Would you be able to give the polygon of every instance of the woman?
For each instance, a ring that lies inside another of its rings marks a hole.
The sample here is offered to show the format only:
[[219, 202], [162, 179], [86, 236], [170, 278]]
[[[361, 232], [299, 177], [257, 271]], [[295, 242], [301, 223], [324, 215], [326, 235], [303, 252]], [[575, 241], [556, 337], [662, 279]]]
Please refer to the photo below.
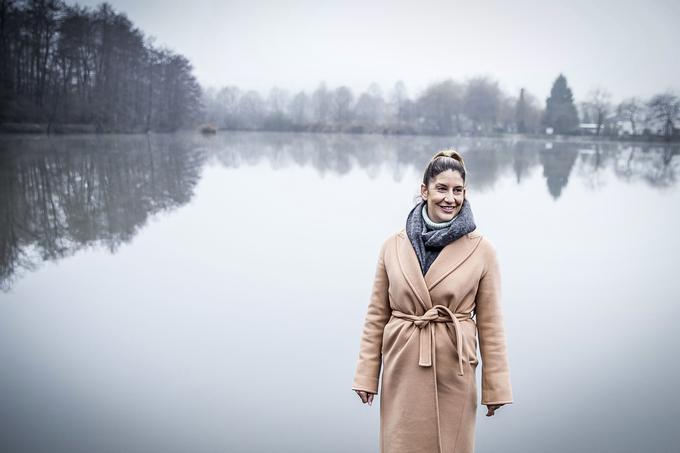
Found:
[[425, 169], [421, 190], [421, 200], [408, 214], [405, 228], [387, 238], [381, 248], [360, 345], [360, 351], [352, 387], [364, 403], [371, 404], [378, 389], [380, 371], [382, 366], [380, 448], [382, 453], [472, 453], [474, 449], [475, 419], [477, 404], [476, 370], [477, 366], [477, 331], [482, 364], [482, 404], [487, 406], [487, 416], [492, 416], [501, 406], [513, 403], [500, 298], [500, 273], [495, 248], [476, 228], [469, 202], [466, 198], [466, 172], [462, 156], [453, 149], [436, 153]]

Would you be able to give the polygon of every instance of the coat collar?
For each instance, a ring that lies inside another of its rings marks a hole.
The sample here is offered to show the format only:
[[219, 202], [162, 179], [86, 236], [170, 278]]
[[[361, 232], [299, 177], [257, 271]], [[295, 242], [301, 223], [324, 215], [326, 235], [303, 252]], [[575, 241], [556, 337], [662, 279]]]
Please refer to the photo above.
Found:
[[426, 310], [433, 306], [430, 296], [430, 291], [448, 275], [461, 265], [474, 251], [481, 241], [482, 236], [477, 229], [445, 246], [431, 265], [426, 274], [423, 276], [417, 256], [404, 228], [397, 235], [397, 257], [403, 275], [411, 289]]

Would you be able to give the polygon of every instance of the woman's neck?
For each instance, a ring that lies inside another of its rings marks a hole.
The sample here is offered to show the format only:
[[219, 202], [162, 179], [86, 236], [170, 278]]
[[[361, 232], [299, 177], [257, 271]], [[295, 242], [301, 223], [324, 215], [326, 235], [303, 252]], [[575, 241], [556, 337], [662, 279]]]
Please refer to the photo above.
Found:
[[442, 229], [447, 227], [454, 221], [457, 216], [448, 221], [444, 222], [435, 222], [431, 220], [427, 213], [427, 203], [424, 203], [422, 210], [422, 216], [427, 226], [432, 229]]

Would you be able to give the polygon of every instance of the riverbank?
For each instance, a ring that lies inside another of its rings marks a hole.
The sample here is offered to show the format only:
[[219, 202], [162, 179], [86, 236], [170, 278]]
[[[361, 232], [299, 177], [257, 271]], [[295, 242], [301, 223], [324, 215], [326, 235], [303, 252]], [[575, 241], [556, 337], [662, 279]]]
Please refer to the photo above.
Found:
[[[464, 134], [431, 134], [387, 128], [370, 130], [362, 129], [345, 130], [341, 131], [321, 128], [317, 130], [264, 130], [218, 129], [217, 132], [264, 132], [287, 133], [367, 135], [406, 136], [444, 136], [474, 138], [491, 138], [517, 140], [538, 140], [559, 142], [590, 143], [595, 142], [661, 144], [680, 144], [680, 136], [674, 136], [669, 140], [662, 136], [648, 135], [599, 136], [593, 135], [557, 135], [535, 134], [499, 133], [487, 133], [482, 135]], [[50, 125], [43, 123], [0, 123], [0, 135], [31, 134], [55, 135], [80, 134], [146, 134], [145, 130], [141, 129], [129, 130], [98, 130], [95, 124], [54, 124]], [[182, 131], [195, 131], [201, 134], [201, 127], [182, 129]], [[173, 131], [151, 131], [155, 133], [170, 133]]]

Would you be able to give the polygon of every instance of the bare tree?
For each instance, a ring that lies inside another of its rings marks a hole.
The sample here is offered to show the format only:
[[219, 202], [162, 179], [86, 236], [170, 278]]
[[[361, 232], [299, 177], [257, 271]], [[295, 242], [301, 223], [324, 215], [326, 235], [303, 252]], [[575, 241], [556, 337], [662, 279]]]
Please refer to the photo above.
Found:
[[404, 82], [400, 80], [401, 81], [396, 82], [392, 92], [391, 98], [391, 102], [394, 108], [394, 115], [398, 123], [402, 123], [406, 121], [407, 114], [407, 110], [406, 106], [409, 100], [407, 91]]
[[270, 89], [267, 99], [267, 106], [269, 111], [276, 114], [283, 114], [288, 103], [290, 97], [289, 93], [285, 90], [275, 86]]
[[353, 96], [351, 89], [345, 86], [341, 86], [334, 90], [333, 95], [332, 109], [333, 111], [333, 117], [336, 122], [340, 124], [348, 124], [351, 119]]
[[262, 121], [265, 115], [265, 103], [260, 94], [257, 91], [251, 90], [247, 92], [240, 98], [238, 108], [240, 117], [243, 122], [245, 128], [255, 130], [262, 127]]
[[97, 130], [114, 130], [175, 129], [195, 121], [200, 108], [201, 90], [192, 74], [193, 68], [186, 58], [167, 49], [158, 48], [122, 13], [116, 12], [110, 4], [103, 3], [94, 9], [77, 6], [68, 6], [61, 0], [28, 0], [24, 1], [1, 1], [0, 7], [0, 121], [48, 123], [48, 129], [54, 124], [71, 122], [96, 125]]
[[465, 93], [463, 99], [463, 111], [469, 119], [473, 121], [476, 132], [486, 130], [493, 126], [497, 120], [500, 107], [501, 95], [498, 82], [490, 80], [486, 77], [476, 77], [467, 81], [465, 88]]
[[227, 86], [218, 91], [216, 98], [217, 109], [222, 113], [217, 115], [224, 127], [228, 129], [238, 129], [242, 127], [239, 109], [239, 104], [242, 94], [241, 90], [235, 86]]
[[430, 85], [417, 100], [417, 107], [421, 117], [426, 132], [432, 132], [440, 134], [447, 134], [454, 131], [459, 132], [462, 130], [461, 117], [463, 102], [463, 88], [459, 83], [451, 79], [447, 79]]
[[319, 123], [324, 124], [328, 122], [331, 106], [331, 95], [324, 82], [322, 82], [312, 95], [312, 103], [314, 120]]
[[587, 103], [595, 122], [596, 126], [596, 135], [600, 135], [601, 130], [611, 110], [611, 96], [609, 92], [599, 87], [591, 90]]
[[295, 95], [288, 105], [288, 112], [294, 125], [301, 126], [309, 121], [309, 96], [303, 91], [301, 91]]
[[289, 105], [288, 111], [293, 123], [298, 126], [301, 126], [305, 124], [309, 121], [310, 113], [310, 105], [309, 96], [305, 92], [301, 91], [294, 96]]
[[358, 99], [355, 108], [355, 114], [358, 121], [369, 127], [374, 127], [384, 122], [385, 106], [385, 102], [382, 95], [382, 91], [377, 83], [371, 83], [367, 92], [361, 94]]
[[644, 112], [644, 106], [640, 100], [635, 97], [631, 97], [621, 102], [617, 108], [617, 115], [620, 120], [629, 122], [632, 135], [637, 135], [637, 126], [642, 119], [642, 116]]
[[675, 122], [680, 114], [680, 99], [673, 93], [667, 92], [667, 93], [655, 95], [649, 102], [648, 104], [652, 118], [662, 121], [663, 125], [663, 132], [665, 137], [669, 138], [674, 134]]

